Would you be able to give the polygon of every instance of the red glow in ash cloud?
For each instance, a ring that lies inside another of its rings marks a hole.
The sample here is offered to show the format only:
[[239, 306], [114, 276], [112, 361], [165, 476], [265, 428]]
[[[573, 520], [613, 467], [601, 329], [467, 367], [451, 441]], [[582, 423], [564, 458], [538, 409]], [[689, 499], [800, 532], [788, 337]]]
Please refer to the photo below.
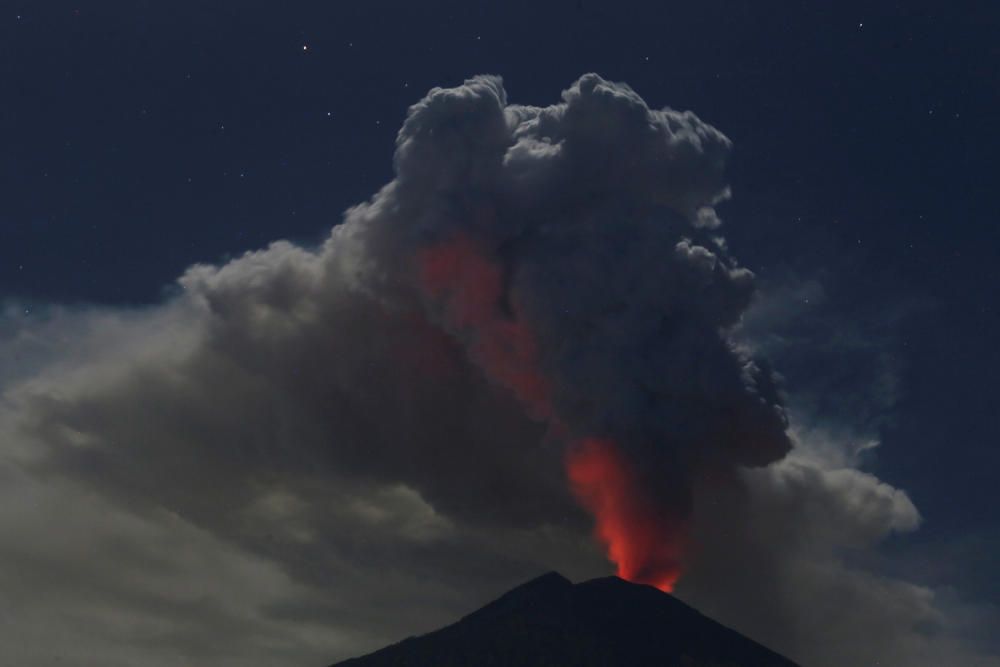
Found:
[[595, 516], [595, 536], [606, 546], [609, 559], [617, 565], [619, 576], [630, 581], [652, 585], [669, 593], [679, 578], [686, 531], [683, 522], [665, 516], [663, 509], [645, 498], [633, 466], [613, 443], [605, 440], [588, 439], [570, 448], [566, 459], [567, 473], [573, 492], [582, 505]]
[[550, 415], [547, 382], [537, 369], [537, 346], [533, 335], [516, 312], [517, 304], [509, 304], [515, 316], [506, 316], [501, 307], [504, 294], [503, 276], [499, 267], [480, 252], [473, 241], [464, 235], [458, 235], [447, 241], [421, 250], [418, 259], [421, 283], [425, 291], [444, 305], [446, 326], [462, 334], [471, 334], [470, 355], [491, 378], [510, 389], [537, 417], [546, 418]]
[[[549, 400], [548, 384], [538, 367], [538, 350], [533, 332], [518, 311], [516, 302], [504, 302], [505, 286], [501, 268], [480, 250], [474, 241], [463, 235], [457, 235], [446, 241], [420, 250], [418, 257], [419, 278], [424, 291], [443, 307], [444, 325], [467, 340], [471, 357], [491, 378], [510, 389], [534, 416], [558, 423]], [[680, 574], [686, 530], [683, 520], [674, 517], [646, 496], [633, 465], [612, 441], [587, 439], [572, 446], [566, 457], [567, 474], [574, 496], [595, 518], [595, 536], [606, 546], [609, 559], [617, 565], [619, 576], [630, 581], [652, 585], [664, 591], [671, 591]]]

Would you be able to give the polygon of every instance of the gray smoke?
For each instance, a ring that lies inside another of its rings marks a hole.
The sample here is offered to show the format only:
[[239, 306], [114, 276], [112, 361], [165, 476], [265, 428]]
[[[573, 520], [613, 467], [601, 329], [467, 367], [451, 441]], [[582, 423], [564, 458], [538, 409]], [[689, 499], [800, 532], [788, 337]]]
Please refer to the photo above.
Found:
[[680, 504], [696, 470], [767, 464], [788, 452], [787, 424], [770, 373], [734, 345], [727, 335], [753, 297], [753, 274], [737, 265], [710, 230], [720, 224], [713, 206], [728, 195], [722, 171], [731, 142], [692, 113], [652, 109], [630, 88], [589, 73], [564, 92], [562, 103], [543, 108], [509, 105], [498, 77], [476, 77], [457, 89], [436, 89], [411, 109], [397, 140], [396, 179], [369, 202], [346, 216], [366, 264], [360, 280], [371, 292], [423, 303], [432, 321], [461, 342], [471, 360], [493, 381], [512, 391], [535, 417], [554, 420], [573, 437], [610, 437], [623, 446], [643, 469]]
[[[840, 555], [845, 546], [868, 551], [889, 532], [914, 528], [917, 514], [904, 494], [845, 464], [811, 458], [808, 434], [788, 459], [791, 440], [770, 371], [732, 340], [730, 333], [753, 298], [753, 277], [725, 252], [714, 206], [728, 195], [722, 170], [730, 142], [690, 112], [652, 111], [632, 89], [587, 74], [567, 90], [559, 104], [543, 108], [509, 105], [498, 77], [477, 77], [454, 89], [434, 89], [411, 110], [397, 140], [396, 177], [368, 202], [350, 210], [321, 247], [308, 250], [283, 241], [220, 266], [194, 265], [180, 278], [180, 295], [141, 311], [54, 308], [27, 321], [11, 312], [4, 316], [0, 453], [0, 660], [14, 664], [151, 664], [268, 664], [331, 660], [438, 626], [540, 570], [556, 568], [575, 578], [607, 573], [607, 565], [590, 538], [591, 520], [566, 490], [564, 444], [576, 436], [616, 439], [663, 503], [689, 511], [698, 549], [683, 596], [813, 666], [839, 666], [845, 654], [913, 667], [921, 655], [970, 656], [968, 648], [925, 634], [936, 613], [931, 591], [852, 566]], [[833, 650], [827, 638], [832, 628], [848, 650]], [[819, 605], [808, 596], [823, 593], [841, 604]], [[772, 609], [759, 615], [751, 598]]]

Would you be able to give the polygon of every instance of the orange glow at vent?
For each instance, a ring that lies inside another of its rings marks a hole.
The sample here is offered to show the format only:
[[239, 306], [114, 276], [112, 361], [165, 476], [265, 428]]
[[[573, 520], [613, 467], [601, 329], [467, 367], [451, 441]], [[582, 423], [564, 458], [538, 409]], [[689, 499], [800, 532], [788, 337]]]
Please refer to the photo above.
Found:
[[567, 473], [573, 493], [579, 501], [595, 518], [595, 536], [605, 545], [609, 559], [616, 564], [619, 577], [630, 581], [652, 585], [666, 592], [671, 592], [681, 572], [681, 560], [686, 540], [686, 526], [682, 520], [665, 515], [663, 508], [650, 501], [633, 466], [625, 458], [614, 443], [608, 440], [586, 439], [569, 448], [566, 460]]

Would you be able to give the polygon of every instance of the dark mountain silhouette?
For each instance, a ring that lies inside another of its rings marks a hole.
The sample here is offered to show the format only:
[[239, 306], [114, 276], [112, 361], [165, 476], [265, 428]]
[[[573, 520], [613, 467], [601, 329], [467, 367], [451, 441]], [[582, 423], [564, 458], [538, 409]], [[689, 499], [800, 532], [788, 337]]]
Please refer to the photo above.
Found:
[[633, 584], [616, 577], [599, 578], [575, 585], [557, 573], [549, 573], [515, 588], [497, 600], [443, 629], [418, 637], [413, 637], [368, 655], [338, 663], [334, 667], [744, 667], [798, 667], [793, 662], [706, 617], [670, 595], [648, 586]]

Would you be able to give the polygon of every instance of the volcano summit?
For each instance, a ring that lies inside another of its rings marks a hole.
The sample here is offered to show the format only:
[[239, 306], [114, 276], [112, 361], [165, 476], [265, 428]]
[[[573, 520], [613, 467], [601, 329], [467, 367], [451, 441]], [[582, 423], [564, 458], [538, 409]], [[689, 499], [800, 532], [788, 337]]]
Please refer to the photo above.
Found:
[[554, 571], [522, 585], [450, 626], [422, 636], [410, 638], [365, 656], [338, 663], [332, 667], [464, 667], [473, 665], [503, 667], [797, 667], [795, 663], [708, 618], [672, 596], [651, 586], [630, 583], [613, 576], [574, 584]]

